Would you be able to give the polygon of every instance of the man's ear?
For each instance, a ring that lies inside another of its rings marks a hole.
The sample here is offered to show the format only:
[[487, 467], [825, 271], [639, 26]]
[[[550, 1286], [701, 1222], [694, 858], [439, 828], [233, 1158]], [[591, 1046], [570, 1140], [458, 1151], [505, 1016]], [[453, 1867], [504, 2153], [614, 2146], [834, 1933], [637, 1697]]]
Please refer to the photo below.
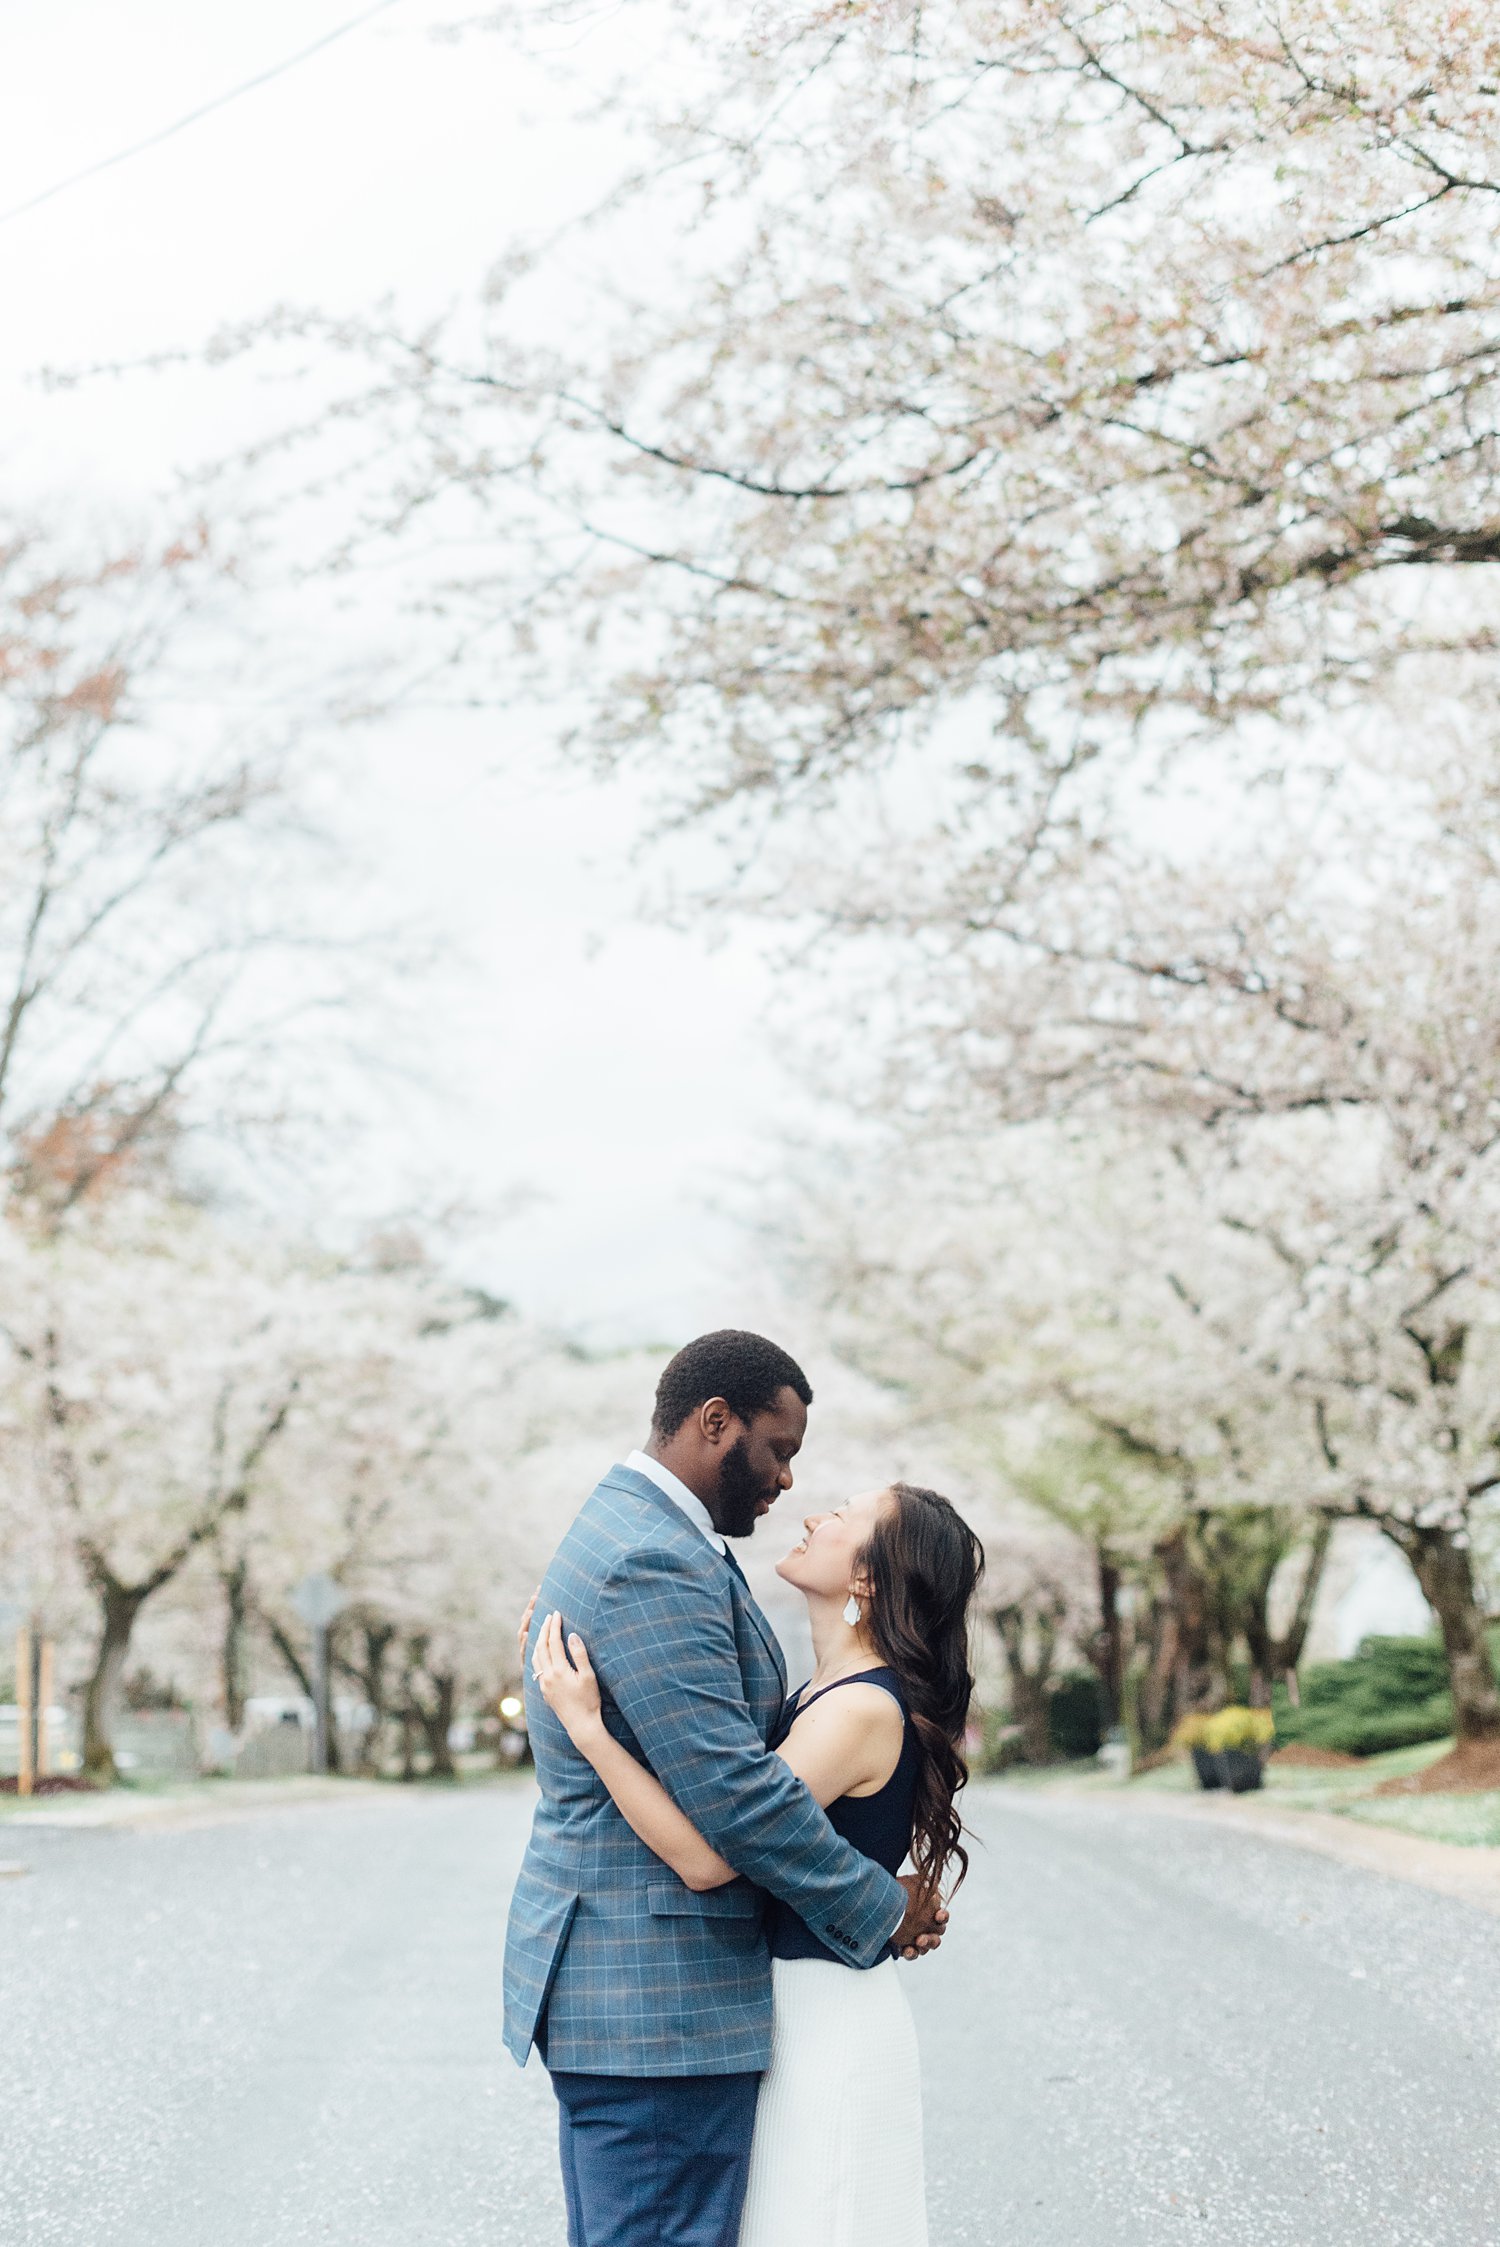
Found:
[[714, 1447], [720, 1446], [728, 1439], [733, 1428], [737, 1423], [737, 1417], [723, 1398], [710, 1398], [701, 1407], [699, 1413], [700, 1428], [706, 1441]]

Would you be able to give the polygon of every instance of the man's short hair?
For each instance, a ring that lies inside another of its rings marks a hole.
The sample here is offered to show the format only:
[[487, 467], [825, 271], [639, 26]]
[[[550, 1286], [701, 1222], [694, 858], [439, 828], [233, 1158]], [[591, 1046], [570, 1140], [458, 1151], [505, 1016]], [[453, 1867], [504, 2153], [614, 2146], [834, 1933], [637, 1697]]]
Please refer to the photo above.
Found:
[[720, 1330], [699, 1337], [677, 1352], [663, 1371], [657, 1387], [652, 1425], [654, 1434], [668, 1439], [710, 1398], [721, 1397], [737, 1417], [748, 1424], [757, 1414], [773, 1408], [782, 1389], [790, 1387], [806, 1406], [812, 1403], [812, 1391], [805, 1374], [789, 1354], [762, 1336], [738, 1330]]

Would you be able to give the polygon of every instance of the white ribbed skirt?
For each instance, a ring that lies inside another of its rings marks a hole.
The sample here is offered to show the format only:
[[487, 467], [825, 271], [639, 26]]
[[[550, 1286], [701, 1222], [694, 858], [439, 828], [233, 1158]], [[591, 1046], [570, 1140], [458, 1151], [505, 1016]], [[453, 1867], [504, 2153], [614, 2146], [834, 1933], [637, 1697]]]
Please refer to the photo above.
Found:
[[923, 2158], [920, 2072], [914, 2024], [894, 1959], [865, 1972], [818, 1960], [773, 1960], [774, 2020], [771, 2063], [759, 2097], [740, 2247], [928, 2247]]

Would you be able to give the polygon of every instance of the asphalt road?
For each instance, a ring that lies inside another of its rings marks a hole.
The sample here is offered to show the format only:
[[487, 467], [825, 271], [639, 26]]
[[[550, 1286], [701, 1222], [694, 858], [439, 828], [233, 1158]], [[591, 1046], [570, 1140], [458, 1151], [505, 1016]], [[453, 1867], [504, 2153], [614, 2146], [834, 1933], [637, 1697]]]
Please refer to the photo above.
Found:
[[[942, 1956], [906, 1971], [924, 2048], [933, 2247], [1134, 2247], [1195, 2237], [1218, 2247], [1500, 2247], [1500, 1922], [1465, 1905], [1239, 1832], [1184, 1823], [1106, 1798], [1064, 1799], [976, 1787], [970, 1802], [982, 1844]], [[401, 1791], [188, 1827], [128, 1832], [0, 1828], [0, 1857], [26, 1860], [30, 1876], [0, 1884], [0, 2243], [13, 2247], [562, 2247], [550, 2090], [537, 2064], [519, 2075], [499, 2047], [499, 1966], [505, 1892], [530, 1810], [520, 1784], [452, 1794]]]

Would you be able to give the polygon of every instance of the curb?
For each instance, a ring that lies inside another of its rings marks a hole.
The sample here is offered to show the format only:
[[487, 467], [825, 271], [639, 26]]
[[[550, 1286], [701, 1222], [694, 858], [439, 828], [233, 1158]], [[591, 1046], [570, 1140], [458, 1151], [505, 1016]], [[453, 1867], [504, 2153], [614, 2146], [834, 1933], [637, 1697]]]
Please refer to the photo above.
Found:
[[1127, 1800], [1129, 1807], [1146, 1807], [1151, 1813], [1219, 1827], [1291, 1845], [1453, 1898], [1500, 1918], [1500, 1848], [1447, 1843], [1364, 1824], [1321, 1811], [1274, 1807], [1245, 1796], [1230, 1802], [1197, 1801], [1190, 1797], [1143, 1794]]
[[0, 1822], [0, 1834], [14, 1830], [95, 1831], [180, 1830], [229, 1822], [250, 1816], [307, 1806], [402, 1799], [392, 1787], [373, 1780], [309, 1778], [305, 1779], [225, 1782], [219, 1788], [175, 1794], [134, 1794], [125, 1788], [88, 1796], [55, 1797], [33, 1811], [14, 1811]]

